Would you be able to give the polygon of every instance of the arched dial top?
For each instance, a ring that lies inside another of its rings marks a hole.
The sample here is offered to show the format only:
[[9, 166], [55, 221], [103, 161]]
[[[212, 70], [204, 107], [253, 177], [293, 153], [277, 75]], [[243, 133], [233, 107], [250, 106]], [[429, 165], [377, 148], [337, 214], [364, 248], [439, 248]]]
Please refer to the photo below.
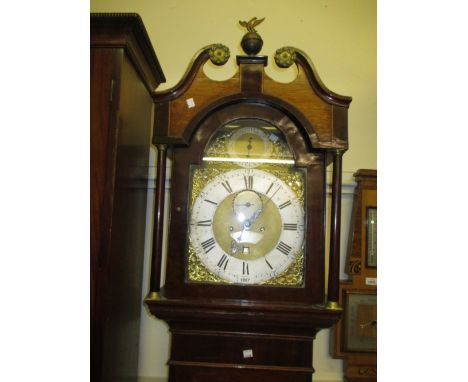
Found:
[[282, 164], [289, 165], [294, 163], [294, 158], [286, 141], [283, 135], [279, 129], [264, 121], [259, 119], [249, 118], [243, 118], [232, 121], [223, 126], [214, 136], [208, 144], [204, 154], [204, 160], [208, 161], [233, 162], [238, 165], [245, 168], [253, 168], [263, 164]]
[[192, 166], [191, 177], [191, 194], [189, 224], [189, 262], [188, 281], [231, 283], [246, 285], [257, 285], [261, 284], [303, 286], [303, 272], [305, 215], [304, 204], [304, 173], [294, 167], [294, 159], [287, 143], [280, 130], [266, 121], [250, 118], [244, 118], [231, 121], [218, 129], [208, 143], [204, 153], [203, 166]]

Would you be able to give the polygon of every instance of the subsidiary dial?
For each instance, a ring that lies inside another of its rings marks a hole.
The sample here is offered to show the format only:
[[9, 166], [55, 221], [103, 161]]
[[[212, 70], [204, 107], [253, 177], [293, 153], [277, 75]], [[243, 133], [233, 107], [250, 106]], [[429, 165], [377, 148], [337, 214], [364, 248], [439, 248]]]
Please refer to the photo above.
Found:
[[249, 225], [251, 225], [262, 211], [262, 200], [259, 194], [253, 191], [246, 190], [240, 192], [234, 197], [233, 202], [233, 210], [237, 220], [241, 223], [246, 223]]
[[[256, 167], [256, 162], [254, 161], [267, 157], [271, 154], [273, 147], [272, 143], [267, 134], [262, 129], [254, 127], [244, 127], [234, 133], [229, 140], [227, 147], [228, 155], [233, 158], [238, 158], [248, 161], [238, 163], [244, 167]], [[250, 159], [253, 162], [249, 162]]]

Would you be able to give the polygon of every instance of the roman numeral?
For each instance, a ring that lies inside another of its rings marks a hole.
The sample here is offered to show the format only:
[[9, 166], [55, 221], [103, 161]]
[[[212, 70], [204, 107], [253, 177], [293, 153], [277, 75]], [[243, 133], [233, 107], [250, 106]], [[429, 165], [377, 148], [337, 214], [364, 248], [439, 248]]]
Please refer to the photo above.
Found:
[[290, 205], [291, 205], [291, 201], [289, 200], [285, 202], [280, 205], [279, 204], [279, 209], [282, 209]]
[[273, 268], [271, 264], [270, 264], [266, 258], [264, 258], [265, 261], [269, 268], [273, 270]]
[[252, 190], [253, 186], [253, 176], [251, 175], [249, 176], [244, 176], [245, 188], [248, 190]]
[[205, 252], [206, 253], [207, 253], [215, 247], [215, 240], [214, 238], [210, 238], [200, 244]]
[[232, 188], [227, 180], [226, 181], [221, 183], [222, 185], [226, 190], [229, 194], [232, 193], [233, 189], [232, 191]]
[[277, 249], [281, 252], [287, 256], [288, 256], [292, 248], [288, 245], [281, 241], [280, 241], [277, 247], [275, 248]]
[[283, 225], [283, 229], [286, 230], [297, 231], [298, 224], [297, 226], [297, 224], [288, 223], [284, 223]]
[[273, 182], [272, 182], [266, 192], [265, 195], [269, 195], [268, 194], [272, 188], [274, 184]]
[[248, 263], [244, 262], [243, 263], [243, 275], [249, 275], [249, 267]]
[[214, 205], [217, 205], [217, 203], [210, 200], [204, 199], [204, 201], [210, 203]]
[[203, 220], [205, 221], [201, 221], [197, 222], [197, 226], [200, 226], [207, 227], [211, 226], [212, 222], [211, 220]]
[[[217, 264], [217, 265], [220, 269], [222, 266], [225, 271], [227, 266], [227, 265], [229, 261], [228, 256], [225, 254], [223, 254], [218, 263]], [[224, 267], [223, 265], [224, 263]]]

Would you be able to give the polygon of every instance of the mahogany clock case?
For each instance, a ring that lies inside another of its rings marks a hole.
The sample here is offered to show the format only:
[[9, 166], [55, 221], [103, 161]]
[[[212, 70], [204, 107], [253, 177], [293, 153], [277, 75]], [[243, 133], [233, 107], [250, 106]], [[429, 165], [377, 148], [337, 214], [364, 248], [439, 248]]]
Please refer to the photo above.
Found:
[[[173, 270], [167, 274], [165, 292], [166, 298], [221, 298], [250, 300], [303, 302], [323, 304], [324, 294], [323, 286], [324, 250], [323, 246], [324, 234], [321, 224], [324, 218], [325, 171], [326, 154], [317, 150], [312, 155], [308, 150], [304, 134], [288, 115], [269, 104], [263, 103], [257, 102], [244, 102], [236, 100], [208, 115], [198, 127], [189, 149], [176, 146], [173, 150], [173, 175], [172, 182], [173, 190], [170, 211], [171, 216], [168, 251], [168, 268]], [[179, 254], [186, 252], [188, 223], [187, 218], [187, 209], [190, 187], [188, 174], [190, 165], [201, 165], [203, 152], [211, 137], [216, 133], [220, 126], [241, 118], [251, 118], [260, 119], [277, 127], [282, 131], [296, 156], [296, 162], [305, 164], [306, 176], [307, 223], [306, 266], [305, 282], [302, 287], [294, 288], [274, 287], [276, 286], [217, 285], [190, 283], [186, 282], [185, 266], [187, 259]]]

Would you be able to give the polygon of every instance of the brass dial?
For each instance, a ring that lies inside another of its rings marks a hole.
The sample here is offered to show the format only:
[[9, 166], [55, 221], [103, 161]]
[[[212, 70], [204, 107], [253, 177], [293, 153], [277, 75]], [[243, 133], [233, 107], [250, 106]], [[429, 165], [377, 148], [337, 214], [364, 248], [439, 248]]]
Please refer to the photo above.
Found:
[[291, 265], [302, 250], [304, 238], [304, 207], [294, 191], [282, 180], [270, 172], [257, 169], [237, 169], [226, 171], [214, 177], [201, 191], [194, 201], [190, 219], [190, 241], [197, 257], [208, 271], [227, 282], [243, 284], [262, 284], [284, 272]]

